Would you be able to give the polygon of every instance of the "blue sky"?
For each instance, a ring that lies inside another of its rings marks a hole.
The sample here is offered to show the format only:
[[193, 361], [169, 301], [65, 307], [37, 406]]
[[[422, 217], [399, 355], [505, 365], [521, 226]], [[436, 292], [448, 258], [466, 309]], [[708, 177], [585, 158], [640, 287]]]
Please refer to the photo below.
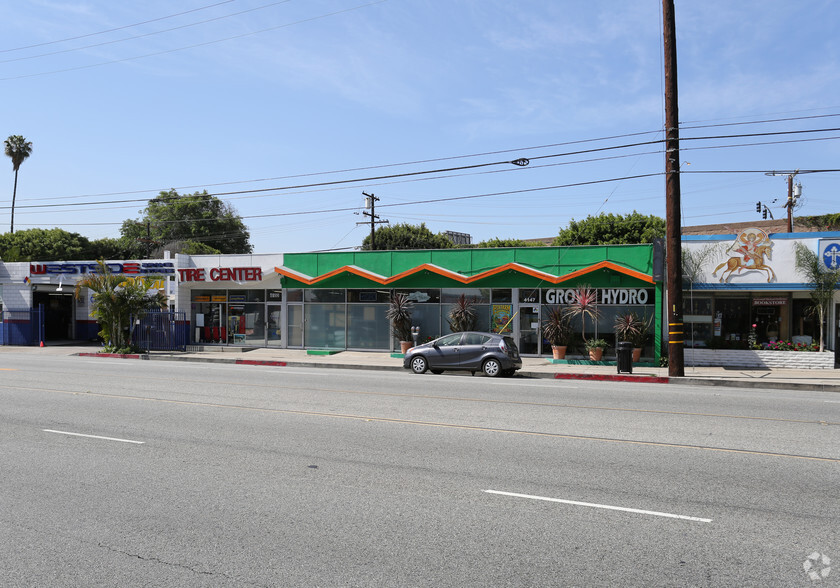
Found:
[[[474, 239], [552, 237], [571, 220], [602, 212], [665, 214], [662, 144], [603, 150], [607, 147], [660, 140], [664, 123], [661, 8], [660, 0], [577, 2], [568, 1], [424, 0], [194, 0], [130, 2], [36, 0], [6, 4], [0, 28], [0, 90], [4, 98], [0, 135], [22, 134], [33, 143], [33, 155], [21, 166], [15, 215], [15, 229], [56, 226], [94, 238], [118, 236], [122, 220], [139, 217], [144, 201], [171, 187], [183, 193], [206, 189], [231, 203], [248, 224], [256, 253], [347, 249], [359, 245], [370, 228], [362, 225], [363, 190], [378, 195], [377, 214], [393, 223], [426, 223], [431, 230], [469, 233]], [[785, 216], [786, 178], [765, 176], [767, 170], [840, 169], [840, 131], [690, 141], [694, 137], [840, 128], [840, 5], [830, 0], [796, 2], [707, 0], [676, 5], [682, 162], [683, 225], [756, 220], [755, 203], [763, 200], [777, 218]], [[804, 195], [796, 214], [838, 212], [838, 172], [800, 175]], [[13, 175], [10, 159], [0, 166], [0, 226], [8, 230]], [[402, 174], [475, 165], [484, 167], [407, 176]], [[526, 168], [504, 163], [524, 157], [532, 161]]]

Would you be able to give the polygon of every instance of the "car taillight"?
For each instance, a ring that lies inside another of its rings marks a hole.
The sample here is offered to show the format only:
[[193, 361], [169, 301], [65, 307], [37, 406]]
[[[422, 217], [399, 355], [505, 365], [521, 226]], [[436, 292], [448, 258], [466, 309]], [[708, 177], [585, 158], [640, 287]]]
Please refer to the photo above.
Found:
[[504, 339], [501, 339], [499, 343], [499, 347], [502, 352], [509, 355], [509, 351], [505, 343]]

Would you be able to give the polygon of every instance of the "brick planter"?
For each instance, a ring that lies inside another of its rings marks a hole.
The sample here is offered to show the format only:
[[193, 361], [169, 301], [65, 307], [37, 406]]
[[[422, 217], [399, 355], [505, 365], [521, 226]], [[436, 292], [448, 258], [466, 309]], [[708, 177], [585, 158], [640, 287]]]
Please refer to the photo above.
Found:
[[806, 352], [784, 351], [748, 350], [730, 350], [724, 349], [714, 350], [706, 349], [686, 348], [684, 352], [684, 366], [742, 367], [747, 368], [823, 369], [834, 369], [834, 352]]

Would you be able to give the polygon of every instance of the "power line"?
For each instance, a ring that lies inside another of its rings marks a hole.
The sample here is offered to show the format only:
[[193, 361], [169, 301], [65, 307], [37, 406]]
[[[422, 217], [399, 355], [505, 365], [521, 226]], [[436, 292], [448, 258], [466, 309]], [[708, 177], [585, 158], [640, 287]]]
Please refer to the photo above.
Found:
[[[506, 153], [518, 153], [535, 150], [619, 139], [654, 134], [662, 132], [663, 131], [644, 131], [594, 138], [540, 145], [505, 149], [478, 153], [426, 159], [412, 161], [359, 167], [299, 174], [223, 182], [178, 186], [171, 188], [177, 190], [184, 190], [242, 184], [339, 174], [377, 169], [408, 166], [454, 160], [481, 157]], [[778, 122], [784, 122], [840, 116], [840, 114], [829, 114], [756, 121], [680, 127], [693, 129], [752, 124], [762, 124]], [[47, 200], [56, 200], [152, 193], [163, 191], [159, 188], [56, 197], [29, 198], [30, 201]], [[636, 154], [616, 156], [617, 157], [629, 157]], [[538, 166], [530, 166], [530, 170]]]
[[186, 46], [130, 57], [51, 71], [0, 78], [0, 81], [6, 81], [29, 78], [81, 70], [112, 64], [137, 60], [196, 48], [233, 40], [318, 20], [364, 8], [388, 1], [389, 0], [374, 0], [374, 1], [348, 8], [284, 24], [258, 30]]
[[204, 6], [178, 13], [148, 20], [91, 33], [40, 43], [13, 48], [0, 50], [0, 53], [5, 53], [17, 51], [55, 44], [99, 35], [117, 31], [177, 17], [233, 2], [235, 0], [224, 0], [224, 1], [209, 5]]
[[148, 37], [188, 28], [230, 18], [251, 12], [290, 2], [292, 0], [282, 0], [272, 3], [242, 11], [205, 20], [181, 25], [175, 27], [119, 39], [72, 48], [5, 60], [0, 60], [0, 63], [7, 63], [40, 58], [60, 54], [78, 51]]
[[[210, 195], [217, 197], [295, 190], [307, 188], [344, 185], [390, 179], [413, 177], [439, 173], [477, 169], [511, 164], [511, 161], [494, 161], [460, 166], [376, 176], [371, 176], [305, 184], [211, 193]], [[652, 145], [661, 144], [662, 140], [656, 140], [611, 146], [531, 157], [531, 160], [538, 160]], [[725, 139], [821, 132], [840, 131], [839, 127], [825, 129], [810, 129], [790, 131], [783, 131], [702, 137], [682, 138], [683, 141], [694, 140]], [[50, 208], [107, 204], [142, 203], [149, 199], [128, 199], [87, 202], [31, 205], [17, 207], [23, 209]], [[748, 143], [736, 145], [720, 145], [685, 148], [685, 150], [713, 149], [813, 141], [838, 139], [839, 136], [758, 143]], [[816, 173], [821, 170], [811, 170], [810, 173]], [[693, 169], [691, 173], [701, 173]], [[0, 207], [1, 211], [10, 207]]]

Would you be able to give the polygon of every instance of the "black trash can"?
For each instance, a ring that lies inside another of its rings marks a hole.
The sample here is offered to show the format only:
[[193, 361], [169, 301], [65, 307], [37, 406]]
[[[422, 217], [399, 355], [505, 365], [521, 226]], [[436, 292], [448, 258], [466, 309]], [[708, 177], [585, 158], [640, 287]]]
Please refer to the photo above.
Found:
[[632, 358], [633, 344], [630, 342], [623, 341], [618, 343], [616, 347], [617, 361], [617, 373], [632, 373]]

